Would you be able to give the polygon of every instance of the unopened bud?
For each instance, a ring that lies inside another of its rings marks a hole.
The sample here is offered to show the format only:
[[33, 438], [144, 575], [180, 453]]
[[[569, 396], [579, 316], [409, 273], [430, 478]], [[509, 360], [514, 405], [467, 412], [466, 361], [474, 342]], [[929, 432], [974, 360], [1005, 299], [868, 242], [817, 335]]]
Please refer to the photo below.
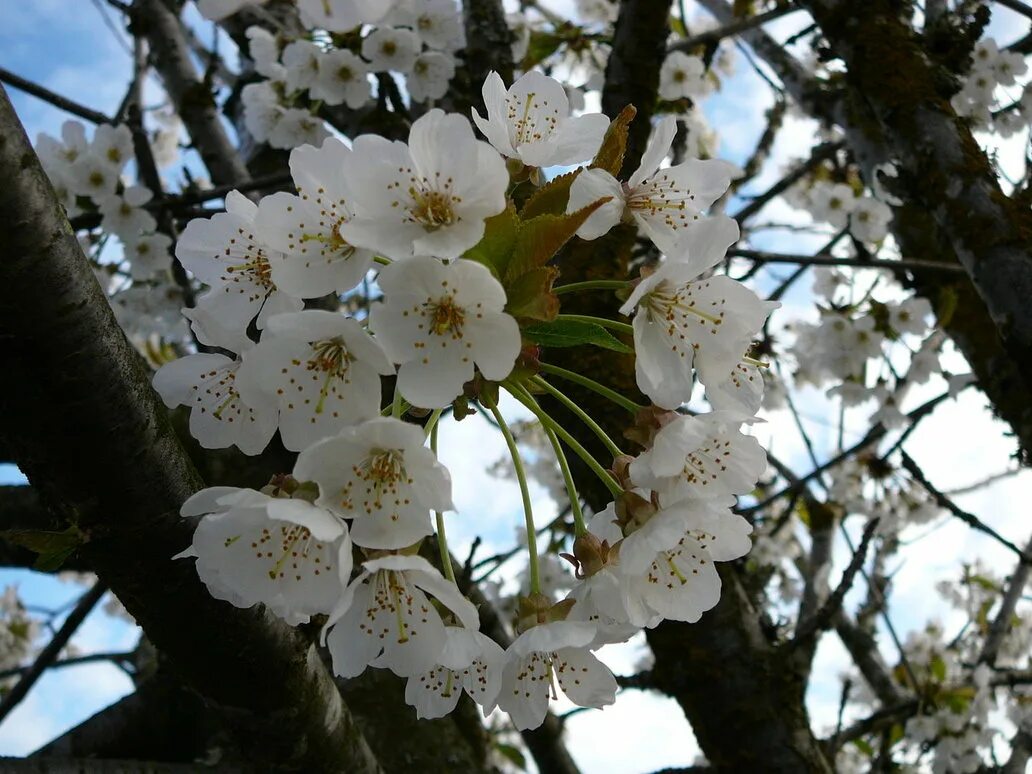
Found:
[[657, 504], [631, 491], [625, 491], [615, 499], [615, 510], [618, 523], [624, 536], [630, 535], [649, 521], [659, 509]]
[[624, 437], [646, 449], [651, 448], [656, 435], [664, 426], [680, 416], [677, 412], [667, 410], [654, 406], [647, 406], [636, 413], [634, 424], [624, 432]]
[[577, 561], [577, 577], [581, 579], [592, 576], [601, 570], [609, 561], [610, 548], [608, 542], [601, 539], [589, 532], [581, 535], [576, 538], [573, 545], [574, 556]]

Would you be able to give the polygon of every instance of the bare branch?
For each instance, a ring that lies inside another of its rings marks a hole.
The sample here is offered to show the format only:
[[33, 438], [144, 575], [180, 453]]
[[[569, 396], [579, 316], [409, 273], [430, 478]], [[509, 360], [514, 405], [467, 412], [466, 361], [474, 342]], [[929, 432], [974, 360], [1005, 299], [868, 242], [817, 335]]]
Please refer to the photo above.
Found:
[[107, 591], [106, 584], [98, 582], [83, 595], [48, 644], [40, 651], [32, 665], [25, 670], [18, 681], [0, 702], [0, 723], [4, 720], [10, 713], [25, 697], [46, 669], [53, 665], [61, 651], [67, 644], [82, 623]]
[[876, 517], [868, 522], [864, 529], [861, 540], [843, 574], [837, 587], [818, 610], [808, 619], [801, 619], [794, 638], [791, 643], [792, 648], [805, 642], [818, 632], [829, 628], [836, 613], [840, 611], [845, 597], [852, 585], [865, 560], [868, 547], [874, 535], [879, 519]]
[[904, 450], [900, 447], [901, 463], [916, 483], [920, 485], [931, 495], [938, 505], [948, 511], [971, 527], [991, 537], [1017, 555], [1023, 565], [1029, 565], [1032, 561], [1032, 556], [1003, 536], [976, 516], [962, 509], [950, 498], [932, 484], [918, 465]]
[[669, 51], [681, 51], [688, 52], [698, 47], [711, 45], [717, 43], [726, 38], [737, 35], [747, 30], [752, 29], [802, 9], [789, 5], [730, 22], [719, 28], [707, 31], [676, 42], [669, 47]]
[[81, 105], [33, 82], [17, 75], [3, 68], [0, 68], [0, 81], [38, 98], [66, 112], [97, 124], [104, 124], [111, 123], [111, 119], [102, 113]]
[[133, 7], [134, 23], [141, 24], [151, 48], [156, 68], [170, 96], [214, 182], [218, 184], [238, 184], [250, 180], [249, 173], [226, 132], [209, 86], [198, 75], [177, 17], [162, 0], [136, 0]]
[[793, 264], [805, 266], [823, 266], [883, 269], [899, 273], [904, 273], [914, 269], [919, 269], [963, 274], [964, 270], [961, 266], [921, 260], [907, 259], [847, 258], [824, 254], [810, 256], [768, 252], [736, 247], [728, 249], [728, 255], [752, 260], [760, 264], [773, 263]]

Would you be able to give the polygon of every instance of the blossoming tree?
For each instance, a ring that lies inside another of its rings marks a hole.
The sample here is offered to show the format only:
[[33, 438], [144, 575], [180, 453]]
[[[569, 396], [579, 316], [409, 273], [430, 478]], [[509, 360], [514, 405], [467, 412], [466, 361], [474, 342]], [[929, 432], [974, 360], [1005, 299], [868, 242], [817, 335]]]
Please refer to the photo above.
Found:
[[[1018, 0], [732, 2], [464, 0], [107, 0], [133, 42], [134, 67], [122, 107], [110, 117], [2, 70], [0, 80], [71, 113], [60, 134], [29, 141], [5, 93], [0, 93], [0, 192], [3, 451], [31, 483], [3, 491], [5, 562], [46, 572], [73, 572], [91, 586], [59, 626], [26, 608], [13, 587], [4, 595], [1, 724], [44, 670], [90, 657], [68, 652], [76, 629], [103, 597], [141, 627], [134, 652], [100, 655], [132, 672], [138, 691], [41, 750], [42, 762], [87, 758], [301, 771], [579, 771], [567, 743], [635, 750], [637, 728], [614, 740], [578, 722], [640, 691], [675, 698], [693, 733], [671, 755], [719, 771], [1022, 771], [1032, 755], [1032, 615], [1026, 591], [1032, 552], [1026, 526], [974, 512], [954, 499], [1019, 481], [1032, 446], [1032, 261], [1027, 63], [1032, 37], [998, 40], [986, 33], [993, 16], [1028, 26], [1032, 9]], [[979, 390], [1008, 429], [1019, 465], [995, 458], [991, 476], [966, 487], [934, 483], [913, 434], [930, 426], [942, 446], [966, 444], [935, 409]], [[932, 523], [980, 540], [944, 577], [922, 579], [921, 595], [942, 594], [948, 621], [895, 605], [893, 573], [927, 547]], [[706, 108], [732, 98], [753, 69], [769, 106], [747, 152], [723, 153]], [[484, 511], [457, 497], [472, 469], [488, 467], [519, 499]], [[484, 558], [480, 543], [497, 544], [493, 512], [513, 513], [518, 545]], [[476, 424], [480, 442], [457, 448], [451, 429]], [[143, 97], [150, 72], [161, 81], [162, 110]], [[832, 641], [843, 654], [835, 672], [817, 651]], [[614, 669], [615, 653], [634, 654], [639, 670]], [[491, 437], [506, 456], [484, 459]], [[834, 712], [813, 698], [832, 690]]]

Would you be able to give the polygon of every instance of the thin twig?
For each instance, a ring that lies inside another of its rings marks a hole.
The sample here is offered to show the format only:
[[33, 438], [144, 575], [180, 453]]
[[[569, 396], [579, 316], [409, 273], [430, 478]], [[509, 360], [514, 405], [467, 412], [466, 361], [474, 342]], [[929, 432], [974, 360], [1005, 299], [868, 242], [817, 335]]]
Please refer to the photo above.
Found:
[[871, 259], [838, 257], [827, 254], [819, 254], [811, 256], [769, 252], [733, 247], [728, 250], [728, 255], [751, 260], [761, 264], [771, 263], [780, 264], [794, 264], [806, 266], [823, 266], [883, 269], [901, 273], [913, 270], [929, 270], [953, 273], [964, 273], [964, 268], [958, 264], [950, 264], [927, 260], [911, 259], [902, 260], [869, 258]]
[[921, 469], [905, 450], [900, 448], [901, 461], [903, 466], [910, 474], [914, 481], [923, 487], [933, 498], [939, 506], [947, 510], [969, 526], [990, 536], [1015, 553], [1023, 564], [1032, 564], [1032, 557], [1011, 541], [1001, 535], [994, 529], [973, 514], [962, 509], [950, 498], [932, 484]]
[[841, 607], [845, 597], [862, 566], [880, 518], [876, 517], [869, 521], [865, 527], [861, 540], [849, 564], [844, 571], [837, 587], [812, 617], [801, 622], [789, 647], [794, 647], [810, 638], [820, 631], [830, 628], [832, 618]]
[[75, 102], [3, 68], [0, 68], [0, 81], [47, 102], [60, 109], [96, 124], [106, 124], [111, 123], [111, 119], [104, 114]]
[[20, 679], [4, 697], [0, 705], [0, 723], [4, 720], [10, 713], [25, 697], [46, 669], [54, 663], [61, 651], [67, 644], [78, 628], [107, 591], [107, 585], [99, 581], [83, 595], [52, 639], [41, 651], [33, 663], [24, 673]]
[[[55, 669], [107, 661], [113, 663], [123, 669], [132, 664], [136, 654], [131, 651], [122, 651], [118, 652], [101, 652], [66, 658], [49, 664], [44, 668]], [[0, 680], [22, 675], [29, 671], [34, 665], [25, 665], [0, 671]]]
[[802, 9], [795, 6], [786, 6], [751, 16], [715, 29], [709, 30], [670, 45], [668, 52], [681, 51], [686, 52], [700, 46], [705, 46], [717, 43], [726, 38], [775, 20], [795, 11]]

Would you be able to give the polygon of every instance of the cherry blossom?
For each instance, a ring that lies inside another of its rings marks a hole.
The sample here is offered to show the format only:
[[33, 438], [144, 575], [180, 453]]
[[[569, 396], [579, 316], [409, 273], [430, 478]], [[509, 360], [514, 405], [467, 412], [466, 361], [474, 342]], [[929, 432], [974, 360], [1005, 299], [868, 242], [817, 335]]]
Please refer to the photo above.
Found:
[[195, 219], [188, 224], [176, 246], [176, 255], [180, 262], [200, 280], [211, 287], [199, 300], [197, 305], [206, 310], [222, 326], [244, 330], [255, 316], [257, 328], [263, 328], [267, 319], [275, 313], [300, 310], [302, 301], [285, 293], [273, 283], [273, 262], [283, 262], [284, 255], [264, 243], [256, 234], [257, 206], [235, 190], [226, 196], [226, 212], [217, 214], [208, 219]]
[[153, 386], [169, 409], [182, 405], [190, 408], [189, 432], [205, 448], [224, 448], [235, 444], [244, 454], [255, 455], [264, 450], [276, 429], [276, 405], [274, 400], [261, 396], [251, 396], [254, 401], [244, 401], [236, 384], [236, 376], [242, 362], [220, 354], [196, 353], [177, 359], [161, 367], [154, 377]]
[[188, 499], [180, 510], [184, 517], [203, 516], [194, 533], [192, 545], [176, 558], [196, 557], [197, 572], [213, 596], [243, 609], [262, 602], [274, 613], [292, 625], [307, 622], [312, 615], [331, 612], [352, 572], [351, 544], [345, 524], [332, 514], [301, 499], [277, 498], [251, 490], [228, 487], [203, 489]]
[[600, 113], [570, 118], [569, 100], [560, 82], [535, 71], [522, 75], [507, 91], [500, 76], [495, 71], [488, 75], [482, 91], [487, 113], [486, 120], [473, 108], [473, 121], [498, 152], [537, 167], [574, 164], [590, 159], [597, 153], [610, 120]]
[[298, 7], [304, 24], [310, 28], [320, 28], [335, 32], [347, 32], [364, 23], [375, 23], [381, 20], [395, 4], [394, 0], [298, 0]]
[[505, 661], [504, 651], [497, 643], [478, 631], [461, 626], [449, 626], [445, 628], [446, 639], [442, 652], [436, 664], [423, 674], [413, 675], [408, 678], [405, 693], [405, 701], [415, 708], [417, 717], [430, 719], [441, 717], [453, 711], [464, 691], [483, 708], [485, 715], [494, 707], [500, 687], [501, 674]]
[[319, 487], [317, 504], [345, 518], [354, 519], [351, 534], [355, 543], [366, 548], [395, 549], [409, 546], [431, 532], [429, 512], [454, 509], [451, 497], [451, 480], [447, 470], [424, 445], [423, 431], [418, 426], [392, 418], [375, 418], [343, 429], [339, 435], [324, 439], [305, 449], [299, 456], [293, 474], [300, 481], [315, 481]]
[[391, 70], [406, 73], [410, 71], [421, 48], [421, 44], [417, 35], [410, 30], [402, 28], [379, 27], [363, 39], [361, 49], [362, 56], [369, 61], [369, 69], [374, 72], [381, 72]]
[[598, 708], [614, 703], [617, 684], [612, 672], [587, 649], [595, 636], [595, 626], [591, 623], [567, 620], [537, 625], [520, 634], [507, 650], [498, 701], [499, 708], [508, 713], [517, 730], [537, 728], [544, 721], [550, 697], [556, 700], [555, 681], [570, 701], [580, 706]]
[[373, 262], [373, 252], [350, 245], [341, 235], [340, 228], [353, 217], [344, 180], [347, 175], [351, 150], [336, 138], [327, 138], [319, 148], [304, 146], [296, 148], [290, 154], [290, 170], [298, 191], [297, 195], [281, 192], [264, 197], [259, 204], [256, 225], [260, 239], [283, 256], [270, 263], [271, 278], [275, 285], [294, 296], [304, 298], [320, 297], [332, 292], [344, 292], [352, 289], [362, 281]]
[[603, 169], [587, 169], [580, 173], [571, 186], [567, 212], [574, 212], [603, 197], [613, 198], [589, 216], [577, 233], [582, 239], [593, 240], [606, 233], [626, 216], [630, 216], [664, 253], [675, 254], [685, 251], [682, 245], [687, 230], [709, 206], [727, 191], [731, 180], [741, 172], [734, 164], [721, 160], [690, 159], [678, 165], [661, 170], [660, 165], [670, 149], [676, 130], [676, 120], [669, 116], [661, 120], [649, 141], [639, 166], [624, 185]]
[[457, 587], [445, 578], [423, 558], [417, 556], [391, 555], [363, 562], [361, 573], [345, 590], [327, 624], [326, 646], [331, 654], [334, 672], [343, 677], [355, 677], [368, 666], [385, 667], [404, 677], [423, 676], [440, 662], [448, 641], [446, 628], [438, 610], [425, 594], [429, 594], [456, 616], [463, 626], [474, 631], [479, 630], [479, 617], [474, 606], [462, 596]]
[[249, 402], [261, 401], [265, 396], [275, 399], [279, 408], [279, 428], [282, 441], [287, 449], [299, 451], [322, 438], [336, 434], [347, 426], [379, 415], [381, 394], [380, 375], [394, 374], [393, 366], [377, 344], [355, 320], [327, 311], [311, 310], [270, 317], [261, 340], [238, 373], [236, 386]]
[[660, 505], [666, 507], [687, 498], [705, 498], [749, 493], [766, 466], [766, 454], [755, 437], [744, 435], [739, 429], [744, 417], [731, 412], [714, 412], [695, 416], [681, 415], [662, 427], [655, 436], [652, 447], [637, 457], [630, 465], [630, 475], [634, 485], [657, 492]]
[[145, 232], [155, 231], [157, 225], [153, 216], [142, 207], [153, 198], [153, 194], [148, 188], [141, 186], [128, 186], [121, 195], [113, 194], [103, 195], [97, 199], [98, 208], [103, 216], [102, 227], [126, 241], [130, 240]]
[[504, 312], [505, 294], [500, 284], [483, 265], [464, 259], [446, 265], [433, 258], [420, 257], [387, 266], [380, 273], [378, 281], [384, 293], [384, 301], [374, 306], [370, 313], [370, 327], [392, 360], [399, 364], [398, 389], [412, 405], [427, 408], [448, 406], [461, 392], [463, 384], [473, 378], [475, 364], [487, 380], [499, 381], [510, 374], [521, 346], [516, 320]]
[[448, 85], [455, 73], [455, 60], [450, 55], [436, 51], [425, 51], [417, 57], [407, 78], [406, 83], [411, 99], [416, 102], [421, 102], [442, 98], [447, 91]]
[[697, 221], [689, 230], [684, 241], [688, 252], [680, 259], [667, 261], [640, 282], [621, 309], [622, 314], [634, 313], [633, 325], [636, 355], [635, 372], [638, 386], [658, 406], [673, 410], [690, 399], [692, 391], [692, 367], [697, 368], [705, 385], [724, 382], [740, 361], [749, 344], [744, 345], [759, 329], [774, 305], [763, 301], [743, 285], [725, 276], [698, 279], [699, 275], [720, 261], [739, 234], [736, 222], [726, 216]]
[[467, 119], [434, 108], [418, 119], [411, 127], [408, 145], [365, 134], [354, 140], [350, 174], [344, 181], [355, 210], [354, 218], [341, 226], [341, 235], [350, 243], [377, 251], [395, 259], [416, 255], [432, 255], [442, 258], [455, 258], [477, 243], [484, 234], [484, 219], [504, 210], [509, 179], [503, 159], [487, 144], [476, 140]]
[[659, 95], [661, 99], [670, 101], [698, 96], [704, 93], [706, 89], [705, 72], [706, 68], [702, 59], [697, 56], [686, 54], [680, 51], [675, 51], [668, 54], [660, 70]]
[[309, 88], [310, 98], [322, 100], [329, 105], [338, 105], [344, 102], [350, 109], [357, 109], [369, 101], [371, 96], [371, 90], [366, 63], [359, 57], [347, 49], [337, 49], [324, 54], [319, 63], [318, 75]]

